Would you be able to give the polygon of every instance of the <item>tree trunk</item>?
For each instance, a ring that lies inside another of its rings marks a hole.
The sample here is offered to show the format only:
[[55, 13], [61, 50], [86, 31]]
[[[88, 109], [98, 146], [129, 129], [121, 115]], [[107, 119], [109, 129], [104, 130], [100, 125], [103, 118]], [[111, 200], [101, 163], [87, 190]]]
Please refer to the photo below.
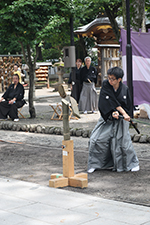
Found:
[[30, 118], [35, 118], [36, 116], [35, 107], [34, 109], [33, 100], [34, 84], [34, 78], [35, 68], [35, 64], [32, 63], [31, 54], [30, 47], [28, 44], [27, 46], [28, 61], [29, 71], [29, 96], [28, 94], [29, 108]]
[[119, 42], [120, 37], [120, 33], [118, 25], [113, 14], [110, 10], [107, 4], [104, 3], [104, 7], [107, 15], [111, 23], [111, 25], [117, 40]]
[[39, 61], [43, 61], [42, 50], [41, 52], [41, 47], [38, 47], [39, 54], [38, 59]]
[[34, 78], [36, 62], [37, 58], [38, 58], [39, 52], [38, 43], [36, 46], [36, 55], [34, 59], [34, 62], [32, 62], [31, 56], [31, 52], [30, 45], [28, 45], [26, 46], [27, 52], [27, 56], [25, 50], [25, 49], [22, 42], [20, 40], [19, 42], [21, 46], [24, 58], [25, 61], [29, 68], [29, 96], [28, 94], [29, 108], [30, 118], [35, 118], [36, 116], [36, 114], [33, 102], [34, 84]]
[[[135, 31], [139, 32], [139, 30], [140, 28], [142, 32], [146, 32], [145, 17], [145, 0], [130, 0], [130, 11], [131, 19], [130, 17], [131, 25], [132, 29]], [[124, 26], [126, 29], [126, 0], [122, 0], [123, 10], [123, 20]]]
[[[83, 37], [80, 37], [79, 42], [79, 47], [78, 48], [79, 54], [78, 58], [82, 58], [80, 59], [84, 58], [83, 59], [87, 56], [87, 51], [84, 39]], [[81, 54], [82, 54], [82, 55], [81, 56]]]
[[35, 70], [32, 64], [31, 64], [29, 68], [29, 75], [30, 73], [29, 78], [29, 96], [28, 94], [29, 108], [30, 118], [35, 118], [36, 116], [36, 114], [33, 102], [33, 99], [34, 95], [33, 97], [34, 89], [34, 72]]
[[70, 140], [70, 136], [69, 121], [69, 102], [67, 100], [63, 99], [62, 98], [62, 103], [63, 117], [63, 132], [64, 140]]

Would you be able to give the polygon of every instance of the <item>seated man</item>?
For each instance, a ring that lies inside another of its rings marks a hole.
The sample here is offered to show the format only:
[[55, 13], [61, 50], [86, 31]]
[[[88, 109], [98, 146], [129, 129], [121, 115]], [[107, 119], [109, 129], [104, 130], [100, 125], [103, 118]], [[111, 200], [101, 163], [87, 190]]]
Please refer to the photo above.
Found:
[[19, 83], [19, 78], [18, 74], [14, 74], [13, 77], [13, 82], [6, 91], [3, 95], [0, 100], [0, 119], [7, 119], [7, 116], [8, 114], [10, 118], [15, 121], [19, 121], [18, 114], [18, 108], [22, 107], [25, 103], [25, 100], [23, 100], [24, 96], [24, 89], [23, 85]]

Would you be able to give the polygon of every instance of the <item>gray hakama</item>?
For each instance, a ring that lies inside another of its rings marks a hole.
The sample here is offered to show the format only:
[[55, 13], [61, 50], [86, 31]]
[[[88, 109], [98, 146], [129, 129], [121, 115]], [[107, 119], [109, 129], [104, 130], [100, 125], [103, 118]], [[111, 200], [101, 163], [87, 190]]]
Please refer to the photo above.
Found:
[[93, 82], [89, 83], [85, 82], [83, 82], [83, 85], [82, 90], [80, 95], [79, 104], [79, 110], [84, 112], [85, 111], [97, 111], [98, 109], [98, 104], [97, 93], [95, 87], [95, 83]]
[[129, 171], [133, 168], [139, 165], [139, 162], [133, 147], [129, 131], [129, 122], [126, 121], [122, 119], [116, 120], [107, 120], [107, 122], [101, 117], [98, 122], [91, 134], [91, 136], [89, 142], [89, 150], [88, 169], [92, 168], [97, 169], [106, 169], [112, 167], [113, 167], [113, 170], [118, 172], [125, 171]]

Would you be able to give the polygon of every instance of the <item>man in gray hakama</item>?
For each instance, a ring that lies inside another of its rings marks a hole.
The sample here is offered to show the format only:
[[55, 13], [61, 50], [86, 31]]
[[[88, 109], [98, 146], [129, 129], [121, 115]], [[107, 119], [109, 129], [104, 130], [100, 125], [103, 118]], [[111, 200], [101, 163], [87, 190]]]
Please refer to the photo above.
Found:
[[97, 84], [97, 69], [96, 71], [95, 67], [91, 66], [91, 59], [90, 57], [86, 57], [85, 59], [85, 63], [86, 65], [81, 69], [80, 74], [80, 81], [82, 86], [82, 90], [80, 95], [79, 104], [79, 110], [84, 112], [86, 115], [87, 111], [91, 111], [94, 112], [98, 110], [98, 104], [97, 93], [95, 87], [96, 82]]
[[[123, 75], [123, 70], [117, 67], [108, 70], [108, 80], [104, 81], [100, 94], [99, 103], [99, 109], [101, 113], [101, 117], [98, 122], [91, 134], [89, 142], [89, 151], [88, 168], [88, 172], [91, 173], [96, 169], [104, 169], [111, 168], [115, 171], [119, 172], [124, 171], [139, 171], [139, 162], [133, 147], [129, 131], [129, 126], [131, 107], [131, 102], [130, 95], [128, 87], [121, 82]], [[118, 116], [122, 115], [123, 117]]]

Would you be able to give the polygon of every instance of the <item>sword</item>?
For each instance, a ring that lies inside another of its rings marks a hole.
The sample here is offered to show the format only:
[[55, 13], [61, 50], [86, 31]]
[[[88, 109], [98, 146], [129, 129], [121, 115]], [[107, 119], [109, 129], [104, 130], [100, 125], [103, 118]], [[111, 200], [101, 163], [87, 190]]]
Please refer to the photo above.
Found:
[[140, 132], [132, 120], [130, 118], [130, 122], [131, 124], [137, 132], [139, 135], [140, 133]]
[[[131, 124], [137, 132], [139, 135], [140, 133], [140, 132], [132, 120], [131, 118], [130, 121]], [[121, 115], [119, 115], [120, 118], [125, 118]]]

